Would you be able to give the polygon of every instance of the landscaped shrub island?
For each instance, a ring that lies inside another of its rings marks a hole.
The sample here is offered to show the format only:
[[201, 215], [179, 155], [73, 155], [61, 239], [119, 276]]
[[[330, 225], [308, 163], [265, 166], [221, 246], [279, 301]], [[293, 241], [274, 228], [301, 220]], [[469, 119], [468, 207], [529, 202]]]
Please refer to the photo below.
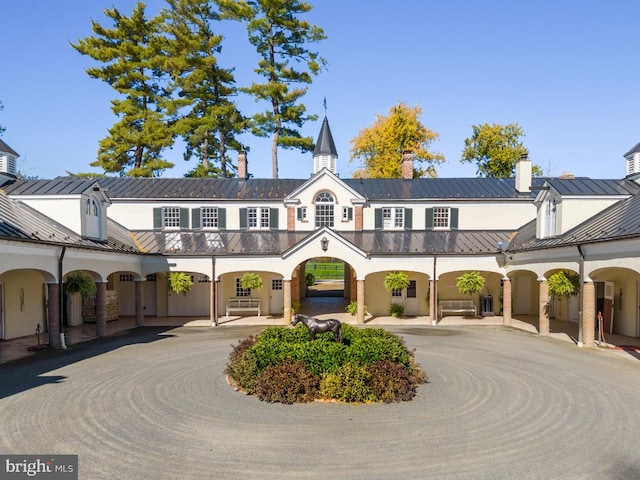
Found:
[[359, 328], [342, 324], [343, 343], [335, 342], [331, 332], [319, 334], [312, 341], [305, 325], [300, 324], [294, 328], [280, 326], [268, 327], [259, 334], [242, 340], [233, 347], [225, 372], [233, 386], [264, 401], [288, 404], [318, 400], [334, 400], [346, 402], [380, 402], [389, 403], [410, 400], [415, 396], [418, 385], [427, 381], [427, 376], [398, 336], [378, 328]]

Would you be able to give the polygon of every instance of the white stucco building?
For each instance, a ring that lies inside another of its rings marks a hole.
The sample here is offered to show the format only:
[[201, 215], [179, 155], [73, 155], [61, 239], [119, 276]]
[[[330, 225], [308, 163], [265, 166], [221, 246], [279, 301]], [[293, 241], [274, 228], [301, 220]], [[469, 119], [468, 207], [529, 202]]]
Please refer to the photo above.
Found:
[[[341, 179], [336, 174], [337, 154], [326, 117], [309, 166], [313, 174], [307, 179], [252, 179], [246, 153], [238, 156], [239, 178], [202, 179], [184, 178], [127, 178], [20, 180], [15, 178], [15, 152], [0, 140], [0, 157], [14, 160], [0, 162], [0, 312], [0, 340], [32, 334], [37, 323], [48, 329], [51, 343], [56, 344], [60, 317], [82, 322], [79, 297], [69, 308], [77, 314], [63, 314], [61, 286], [68, 275], [79, 271], [91, 277], [98, 287], [95, 299], [98, 335], [105, 333], [107, 291], [117, 294], [119, 315], [135, 316], [140, 325], [146, 316], [206, 316], [215, 325], [233, 298], [259, 298], [261, 314], [283, 316], [282, 322], [290, 321], [291, 307], [305, 300], [304, 265], [312, 259], [329, 257], [345, 263], [343, 298], [358, 303], [357, 321], [364, 322], [366, 308], [371, 315], [387, 315], [392, 302], [402, 304], [406, 315], [436, 316], [437, 302], [464, 298], [455, 288], [456, 278], [466, 271], [479, 271], [487, 281], [482, 295], [493, 300], [484, 314], [502, 314], [507, 324], [512, 315], [540, 315], [540, 333], [548, 332], [548, 315], [569, 321], [584, 320], [584, 344], [593, 345], [593, 322], [597, 311], [603, 311], [610, 332], [640, 337], [640, 225], [639, 144], [626, 154], [627, 174], [623, 179], [532, 178], [529, 159], [520, 160], [514, 178], [413, 178], [413, 161], [410, 151], [401, 156], [403, 179]], [[575, 298], [548, 299], [545, 279], [561, 269], [580, 274], [582, 291]], [[168, 272], [188, 272], [195, 281], [188, 296], [169, 293], [166, 279]], [[400, 270], [409, 274], [410, 286], [402, 291], [386, 292], [382, 283], [388, 272]], [[259, 291], [242, 290], [239, 279], [247, 271], [259, 273], [265, 286]]]

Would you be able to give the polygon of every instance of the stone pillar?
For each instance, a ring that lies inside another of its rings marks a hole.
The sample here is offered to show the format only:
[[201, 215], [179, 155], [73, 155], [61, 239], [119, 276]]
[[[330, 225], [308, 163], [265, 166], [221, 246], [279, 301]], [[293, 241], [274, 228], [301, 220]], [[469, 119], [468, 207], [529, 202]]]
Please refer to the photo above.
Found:
[[291, 232], [295, 231], [295, 222], [296, 218], [295, 211], [295, 207], [291, 206], [287, 206], [287, 230]]
[[106, 334], [106, 295], [107, 283], [102, 281], [96, 283], [97, 290], [96, 293], [96, 333], [97, 337], [104, 337]]
[[549, 327], [549, 305], [548, 285], [545, 279], [539, 281], [539, 333], [542, 335], [549, 335], [550, 332]]
[[48, 303], [47, 307], [48, 321], [47, 329], [48, 333], [49, 345], [54, 348], [60, 348], [61, 344], [59, 330], [60, 332], [60, 323], [62, 320], [60, 317], [60, 301], [59, 297], [60, 293], [60, 287], [58, 283], [47, 283], [48, 299]]
[[357, 280], [357, 316], [356, 320], [358, 324], [363, 324], [365, 320], [365, 295], [364, 280]]
[[363, 231], [363, 206], [361, 205], [356, 205], [354, 209], [355, 209], [354, 215], [355, 225], [355, 231]]
[[503, 313], [503, 325], [511, 325], [512, 313], [511, 283], [510, 279], [505, 277], [503, 280], [503, 303], [502, 307]]
[[582, 285], [582, 327], [583, 345], [587, 347], [595, 347], [595, 284], [591, 281], [585, 281]]
[[135, 279], [135, 322], [137, 327], [141, 327], [144, 326], [144, 279]]
[[437, 323], [437, 308], [436, 290], [435, 292], [436, 286], [436, 281], [432, 279], [433, 280], [429, 280], [429, 313], [432, 325], [435, 326]]
[[285, 325], [290, 325], [292, 320], [291, 303], [292, 298], [291, 293], [291, 280], [283, 280], [284, 310], [283, 321]]

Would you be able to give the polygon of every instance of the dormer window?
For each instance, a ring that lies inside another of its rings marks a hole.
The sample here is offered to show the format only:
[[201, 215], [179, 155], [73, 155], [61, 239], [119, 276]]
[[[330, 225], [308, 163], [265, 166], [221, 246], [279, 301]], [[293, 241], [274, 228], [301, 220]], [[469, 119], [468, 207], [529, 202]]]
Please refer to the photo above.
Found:
[[315, 225], [317, 229], [324, 226], [329, 227], [334, 227], [334, 211], [335, 201], [333, 196], [328, 192], [320, 192], [315, 199]]
[[557, 206], [555, 198], [550, 198], [545, 201], [543, 206], [544, 210], [543, 238], [554, 236], [556, 235], [556, 218]]

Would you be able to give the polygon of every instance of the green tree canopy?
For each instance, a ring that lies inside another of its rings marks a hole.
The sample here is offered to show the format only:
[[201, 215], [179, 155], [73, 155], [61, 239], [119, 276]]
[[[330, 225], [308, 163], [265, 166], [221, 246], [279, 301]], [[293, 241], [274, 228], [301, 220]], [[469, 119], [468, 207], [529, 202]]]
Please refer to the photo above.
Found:
[[90, 165], [100, 167], [105, 171], [132, 176], [158, 176], [164, 169], [171, 168], [173, 164], [162, 159], [162, 151], [174, 143], [174, 134], [167, 117], [170, 104], [170, 93], [167, 87], [167, 79], [161, 68], [162, 54], [160, 47], [161, 17], [145, 18], [145, 3], [137, 2], [130, 17], [124, 16], [116, 8], [103, 11], [113, 24], [113, 28], [109, 29], [93, 21], [92, 26], [94, 36], [83, 38], [71, 46], [82, 54], [88, 56], [103, 65], [86, 69], [89, 76], [105, 81], [114, 88], [120, 97], [112, 101], [112, 110], [120, 120], [109, 129], [108, 136], [100, 141], [97, 160]]
[[211, 26], [219, 24], [220, 17], [208, 0], [167, 0], [169, 7], [163, 11], [165, 23], [165, 67], [172, 79], [172, 85], [175, 90], [173, 98], [173, 110], [182, 112], [175, 124], [176, 132], [184, 138], [186, 146], [185, 160], [197, 157], [199, 163], [185, 176], [196, 177], [226, 177], [232, 175], [232, 164], [227, 153], [228, 148], [239, 150], [243, 148], [235, 137], [248, 129], [248, 120], [243, 117], [231, 99], [238, 94], [232, 69], [226, 69], [219, 66], [218, 57], [222, 49], [222, 35], [214, 32]]
[[[473, 125], [473, 135], [465, 140], [465, 147], [462, 153], [461, 162], [476, 163], [478, 177], [508, 178], [514, 174], [516, 164], [520, 158], [529, 153], [521, 139], [524, 135], [522, 128], [517, 124], [509, 124], [505, 125], [485, 123], [481, 125]], [[542, 174], [542, 169], [534, 165], [533, 172], [538, 175]]]
[[[420, 106], [410, 107], [401, 102], [391, 107], [387, 116], [378, 115], [373, 125], [360, 131], [357, 137], [351, 140], [352, 145], [350, 163], [358, 160], [362, 162], [363, 167], [353, 173], [355, 177], [376, 178], [401, 178], [401, 169], [402, 153], [406, 150], [411, 150], [414, 155], [414, 179], [426, 175], [436, 177], [435, 165], [445, 161], [443, 154], [429, 151], [430, 144], [440, 136], [426, 127], [419, 121], [423, 111]], [[415, 163], [423, 163], [425, 167], [417, 167]]]
[[270, 107], [252, 117], [252, 133], [260, 137], [272, 137], [272, 178], [278, 178], [278, 148], [295, 149], [305, 152], [313, 149], [313, 138], [300, 135], [299, 129], [306, 121], [317, 119], [317, 115], [308, 115], [304, 104], [299, 102], [308, 90], [304, 85], [312, 83], [312, 77], [318, 74], [326, 64], [325, 60], [309, 48], [310, 44], [319, 42], [326, 38], [322, 28], [312, 25], [300, 17], [312, 9], [311, 4], [298, 0], [215, 0], [225, 15], [242, 21], [246, 23], [250, 43], [254, 46], [261, 57], [255, 72], [265, 79], [262, 83], [255, 82], [242, 90], [255, 98], [256, 102], [267, 101]]

